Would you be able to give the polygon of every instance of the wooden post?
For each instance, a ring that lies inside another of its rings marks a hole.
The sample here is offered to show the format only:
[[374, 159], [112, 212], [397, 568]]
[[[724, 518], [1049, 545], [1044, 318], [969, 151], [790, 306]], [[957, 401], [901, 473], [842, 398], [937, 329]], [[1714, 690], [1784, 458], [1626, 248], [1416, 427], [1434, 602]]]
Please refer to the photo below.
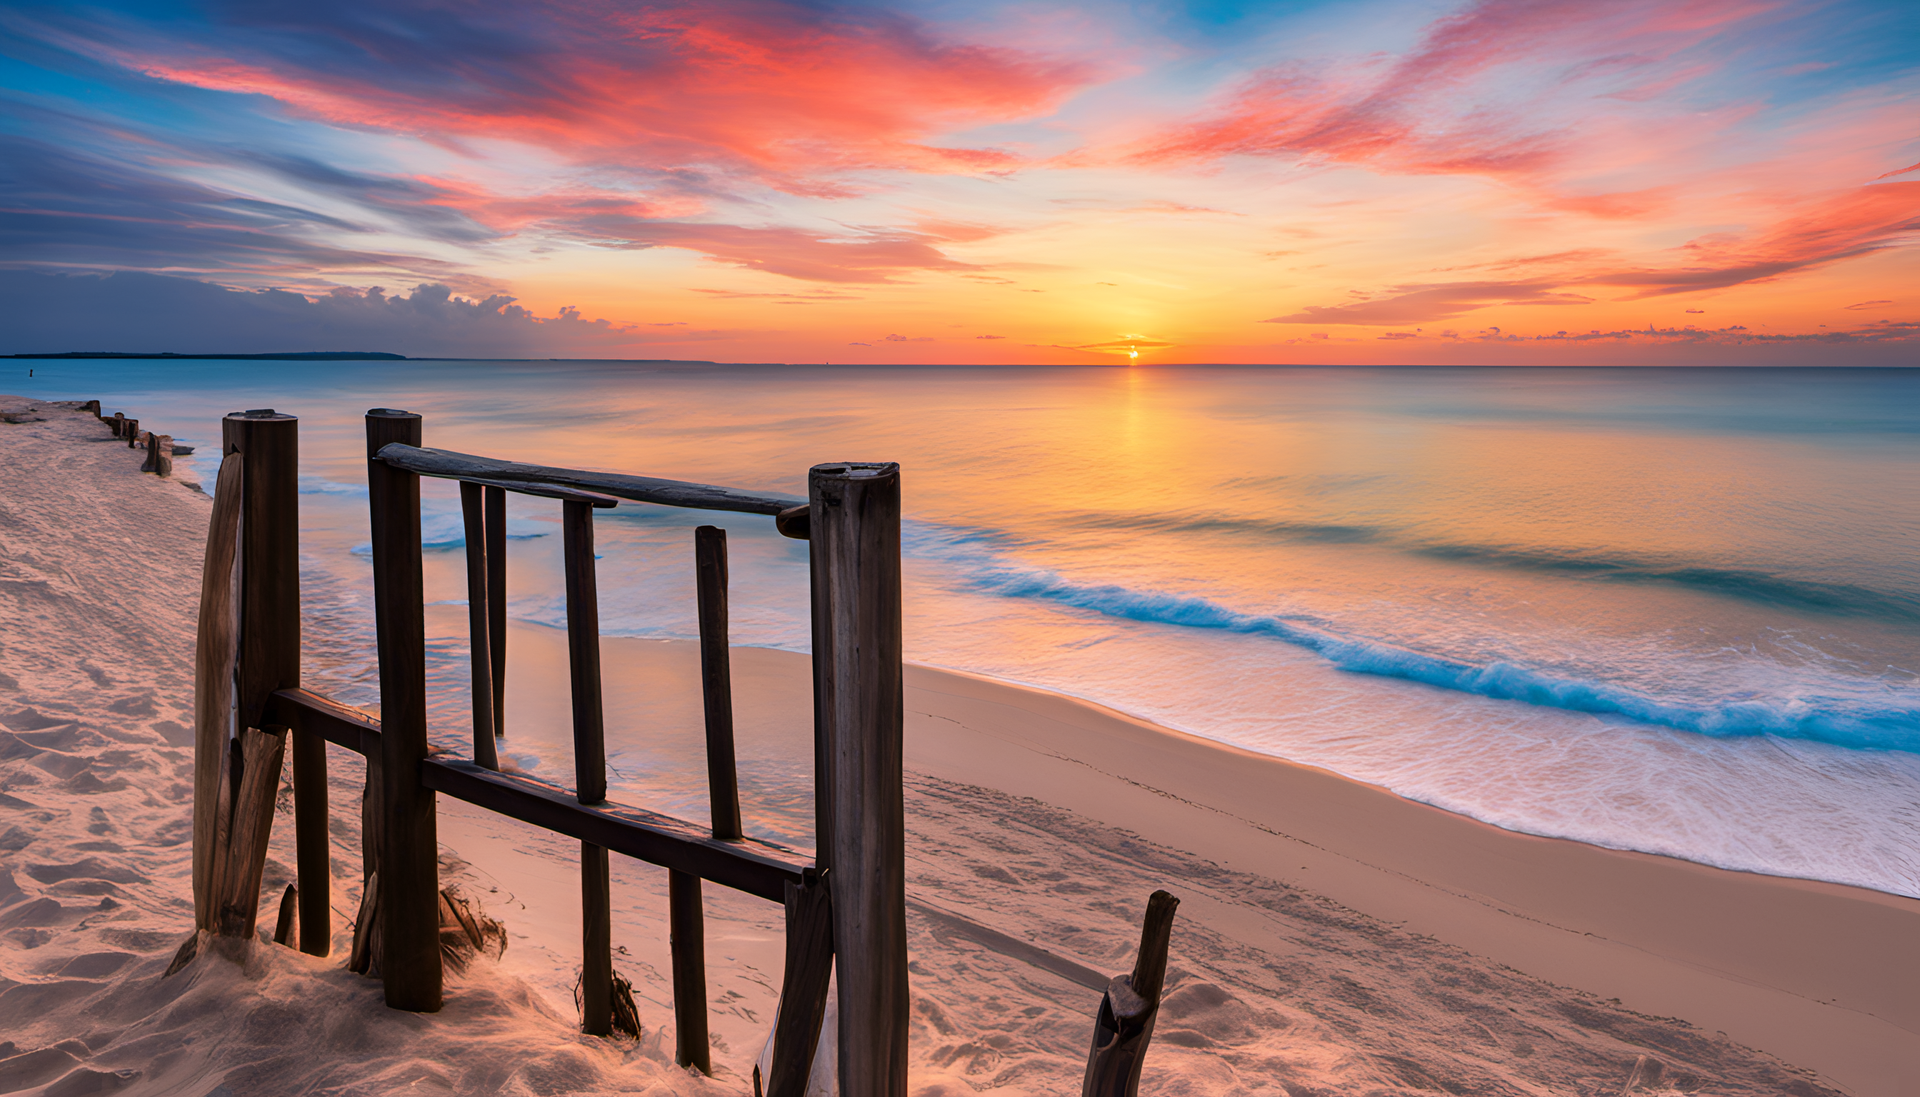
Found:
[[698, 1068], [703, 1074], [711, 1074], [710, 1041], [705, 993], [702, 882], [699, 876], [669, 870], [670, 946], [676, 1026], [676, 1064]]
[[832, 809], [831, 870], [839, 1012], [839, 1084], [842, 1097], [904, 1097], [907, 1082], [908, 986], [904, 890], [903, 703], [900, 542], [900, 475], [897, 463], [816, 465], [809, 474], [810, 546], [818, 564], [815, 598], [825, 595], [830, 687], [824, 700], [830, 752]]
[[[586, 501], [563, 501], [563, 537], [577, 798], [583, 804], [602, 803], [607, 795], [592, 508]], [[582, 1028], [589, 1035], [611, 1035], [612, 978], [610, 930], [610, 880], [606, 849], [582, 842], [583, 951], [582, 984]]]
[[728, 641], [728, 567], [725, 531], [717, 526], [699, 526], [695, 532], [697, 595], [707, 753], [714, 838], [737, 839], [743, 835], [738, 796]]
[[128, 448], [136, 448], [139, 432], [139, 419], [129, 417], [124, 421], [123, 434], [127, 441]]
[[1172, 927], [1179, 900], [1162, 889], [1151, 894], [1142, 926], [1141, 942], [1133, 972], [1112, 979], [1099, 1007], [1093, 1040], [1083, 1080], [1083, 1097], [1137, 1097], [1145, 1052], [1152, 1036], [1164, 983]]
[[237, 611], [232, 599], [235, 558], [238, 550], [240, 513], [244, 489], [243, 454], [228, 443], [218, 472], [203, 567], [198, 613], [195, 662], [195, 739], [192, 877], [197, 929], [212, 931], [215, 924], [214, 872], [220, 857], [219, 824], [224, 810], [219, 795], [228, 764], [237, 644]]
[[276, 799], [279, 790], [288, 730], [282, 727], [268, 731], [248, 727], [232, 741], [230, 778], [230, 814], [216, 872], [215, 932], [222, 936], [252, 938], [256, 929], [261, 883]]
[[[301, 628], [299, 594], [298, 487], [298, 418], [268, 408], [226, 415], [222, 427], [224, 449], [245, 455], [238, 554], [240, 611], [237, 668], [236, 727], [263, 727], [266, 703], [273, 691], [300, 687]], [[296, 877], [300, 896], [300, 950], [325, 957], [330, 949], [330, 858], [325, 741], [313, 734], [294, 732], [291, 744], [295, 806]]]
[[495, 737], [505, 737], [504, 700], [506, 676], [506, 634], [507, 612], [505, 534], [506, 525], [505, 489], [489, 486], [484, 489], [489, 619], [489, 649], [491, 656], [491, 679], [494, 691], [491, 713]]
[[827, 878], [814, 869], [804, 870], [802, 885], [787, 884], [785, 891], [786, 934], [784, 975], [774, 1036], [771, 1066], [764, 1097], [804, 1097], [817, 1048], [833, 963], [833, 913]]
[[473, 757], [476, 764], [498, 770], [492, 708], [494, 699], [490, 630], [487, 541], [483, 510], [483, 486], [464, 481], [460, 483], [465, 535], [469, 620]]
[[376, 459], [380, 448], [392, 443], [422, 444], [421, 416], [400, 410], [374, 409], [366, 414], [371, 524], [381, 696], [381, 754], [378, 814], [382, 825], [378, 915], [379, 957], [389, 1007], [418, 1012], [436, 1012], [442, 1005], [442, 967], [438, 938], [437, 838], [434, 794], [420, 783], [419, 769], [427, 754], [425, 691], [424, 609], [419, 477]]
[[124, 412], [115, 412], [111, 418], [106, 420], [110, 428], [113, 437], [117, 438], [122, 437], [126, 421]]

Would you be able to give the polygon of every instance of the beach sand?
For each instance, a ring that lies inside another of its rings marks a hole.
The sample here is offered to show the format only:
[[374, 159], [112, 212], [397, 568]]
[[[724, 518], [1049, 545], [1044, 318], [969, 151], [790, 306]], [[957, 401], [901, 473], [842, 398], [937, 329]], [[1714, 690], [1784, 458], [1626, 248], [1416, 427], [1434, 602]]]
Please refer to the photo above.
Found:
[[[1332, 775], [1184, 736], [1078, 700], [949, 671], [910, 667], [906, 695], [913, 1090], [918, 1097], [1073, 1092], [1098, 1001], [1085, 975], [1128, 967], [1146, 894], [1161, 886], [1182, 897], [1165, 1005], [1142, 1090], [1170, 1094], [1620, 1094], [1642, 1056], [1662, 1064], [1649, 1092], [1902, 1095], [1920, 1073], [1920, 1001], [1908, 990], [1920, 956], [1920, 902], [1858, 889], [1759, 876], [1505, 832]], [[377, 984], [341, 970], [359, 883], [358, 761], [332, 749], [335, 955], [320, 960], [263, 942], [224, 942], [169, 979], [160, 974], [192, 926], [188, 850], [193, 602], [209, 504], [188, 486], [137, 472], [139, 458], [88, 416], [4, 396], [0, 443], [0, 827], [0, 1093], [740, 1093], [770, 1025], [781, 966], [781, 913], [773, 904], [708, 886], [706, 934], [716, 1073], [711, 1081], [673, 1067], [664, 870], [615, 859], [615, 966], [634, 981], [648, 1033], [638, 1043], [577, 1036], [570, 990], [578, 960], [578, 843], [442, 799], [443, 874], [509, 928], [510, 948], [449, 977], [446, 1009], [428, 1017], [386, 1011]], [[606, 640], [607, 709], [639, 722], [697, 719], [697, 653], [690, 643]], [[735, 688], [741, 737], [804, 735], [810, 716], [804, 655], [736, 648]], [[527, 625], [511, 637], [509, 721], [565, 720], [563, 635]], [[263, 921], [291, 873], [291, 815], [277, 818]]]

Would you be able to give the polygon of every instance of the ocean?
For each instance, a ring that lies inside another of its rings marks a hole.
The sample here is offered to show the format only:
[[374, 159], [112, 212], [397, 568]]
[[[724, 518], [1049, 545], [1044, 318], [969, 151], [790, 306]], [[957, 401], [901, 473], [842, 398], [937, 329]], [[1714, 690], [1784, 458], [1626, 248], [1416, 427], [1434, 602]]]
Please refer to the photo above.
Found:
[[[784, 367], [567, 362], [278, 362], [93, 360], [20, 362], [8, 389], [42, 399], [97, 399], [199, 449], [175, 474], [211, 486], [223, 413], [266, 406], [301, 416], [303, 589], [309, 683], [353, 703], [376, 703], [362, 413], [380, 405], [422, 412], [429, 447], [804, 495], [806, 468], [825, 461], [894, 460], [904, 467], [907, 658], [1070, 693], [1210, 739], [1328, 769], [1513, 830], [1920, 897], [1920, 370]], [[734, 643], [807, 649], [806, 544], [778, 537], [768, 519], [623, 504], [596, 517], [603, 632], [646, 639], [694, 637], [692, 527], [712, 523], [729, 530]], [[615, 797], [704, 819], [699, 728], [640, 726], [608, 714]], [[564, 627], [557, 502], [514, 496], [509, 509], [510, 614], [526, 623]], [[748, 827], [773, 838], [808, 843], [807, 759], [790, 745], [741, 744]], [[430, 613], [433, 736], [458, 750], [467, 737], [465, 613]], [[429, 480], [423, 489], [429, 602], [463, 605], [464, 559], [456, 488]], [[510, 703], [506, 752], [527, 769], [571, 781], [565, 729], [516, 728]]]

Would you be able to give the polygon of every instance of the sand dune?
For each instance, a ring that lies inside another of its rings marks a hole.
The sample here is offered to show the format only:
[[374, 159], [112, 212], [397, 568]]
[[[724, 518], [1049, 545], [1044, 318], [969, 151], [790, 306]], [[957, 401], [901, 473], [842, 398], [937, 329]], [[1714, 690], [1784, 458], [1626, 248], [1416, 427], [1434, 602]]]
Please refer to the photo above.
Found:
[[[914, 1089], [919, 1097], [1070, 1092], [1077, 1087], [1096, 996], [1075, 973], [1126, 967], [1145, 895], [1160, 886], [1182, 895], [1165, 1013], [1148, 1062], [1148, 1092], [1172, 1094], [1612, 1094], [1628, 1088], [1725, 1094], [1893, 1094], [1920, 1071], [1920, 1041], [1899, 974], [1911, 976], [1920, 904], [1872, 893], [1757, 877], [1500, 832], [1327, 774], [1217, 747], [1073, 700], [929, 668], [912, 668], [907, 703]], [[1, 397], [25, 422], [0, 424], [0, 725], [0, 1093], [740, 1093], [770, 1024], [781, 967], [778, 907], [709, 887], [707, 939], [717, 1074], [710, 1081], [672, 1067], [664, 871], [631, 862], [615, 864], [617, 967], [634, 979], [648, 1033], [639, 1043], [579, 1037], [570, 992], [577, 951], [576, 844], [443, 800], [443, 874], [509, 927], [510, 948], [449, 979], [446, 1010], [427, 1017], [386, 1011], [377, 984], [341, 970], [358, 884], [357, 765], [333, 750], [335, 956], [317, 960], [262, 941], [221, 941], [172, 978], [160, 974], [192, 925], [188, 862], [192, 617], [207, 501], [188, 487], [150, 476], [89, 417]], [[740, 648], [734, 673], [742, 731], [807, 719], [805, 657]], [[607, 641], [607, 677], [693, 693], [697, 658], [691, 644]], [[290, 875], [291, 817], [279, 816], [265, 888], [274, 897]], [[515, 667], [536, 675], [560, 637], [516, 631]]]

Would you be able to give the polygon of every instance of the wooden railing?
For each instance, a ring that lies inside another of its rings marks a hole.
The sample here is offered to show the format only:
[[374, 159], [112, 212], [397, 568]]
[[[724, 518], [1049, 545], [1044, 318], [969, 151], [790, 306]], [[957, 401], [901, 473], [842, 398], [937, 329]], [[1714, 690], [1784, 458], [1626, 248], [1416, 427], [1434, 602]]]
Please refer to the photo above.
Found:
[[[362, 908], [377, 935], [386, 1002], [395, 1009], [435, 1011], [443, 1000], [435, 797], [443, 794], [582, 841], [584, 1031], [611, 1033], [610, 851], [667, 868], [678, 1061], [709, 1071], [700, 890], [703, 880], [785, 904], [790, 940], [767, 1097], [801, 1097], [814, 1054], [829, 973], [837, 964], [840, 1093], [852, 1097], [901, 1097], [906, 1085], [907, 960], [905, 932], [899, 474], [897, 465], [845, 463], [814, 466], [807, 501], [645, 477], [536, 466], [423, 448], [421, 417], [377, 408], [366, 419], [381, 719], [300, 687], [296, 418], [270, 411], [236, 413], [223, 420], [223, 454], [240, 456], [238, 644], [234, 712], [236, 728], [291, 728], [299, 948], [326, 956], [331, 940], [326, 742], [367, 758], [366, 890], [378, 896]], [[728, 667], [725, 536], [717, 527], [698, 529], [695, 550], [712, 817], [710, 828], [607, 801], [592, 514], [621, 500], [771, 516], [782, 535], [811, 540], [817, 852], [814, 858], [741, 834]], [[576, 774], [573, 790], [497, 769], [506, 666], [504, 519], [507, 492], [561, 501]], [[428, 753], [420, 477], [459, 480], [466, 528], [474, 742], [471, 760]], [[196, 795], [196, 842], [211, 842], [219, 797]], [[202, 777], [227, 772], [227, 751], [202, 741], [197, 760]]]

